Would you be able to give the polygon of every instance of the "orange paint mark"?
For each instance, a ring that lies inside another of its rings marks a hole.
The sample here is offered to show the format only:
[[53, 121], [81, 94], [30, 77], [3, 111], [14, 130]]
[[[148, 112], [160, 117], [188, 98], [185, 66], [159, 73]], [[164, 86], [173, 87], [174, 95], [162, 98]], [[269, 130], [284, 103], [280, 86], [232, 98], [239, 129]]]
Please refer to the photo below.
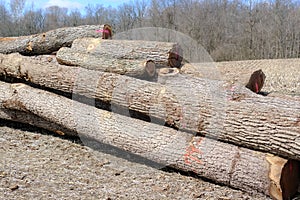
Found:
[[[199, 149], [195, 147], [193, 141], [192, 141], [190, 146], [187, 149], [185, 154], [184, 155], [184, 160], [187, 165], [191, 165], [193, 161], [194, 162], [201, 164], [202, 164], [202, 161], [197, 157], [192, 154], [202, 154], [202, 153]], [[200, 138], [196, 143], [196, 145], [199, 145], [202, 141], [205, 138]]]

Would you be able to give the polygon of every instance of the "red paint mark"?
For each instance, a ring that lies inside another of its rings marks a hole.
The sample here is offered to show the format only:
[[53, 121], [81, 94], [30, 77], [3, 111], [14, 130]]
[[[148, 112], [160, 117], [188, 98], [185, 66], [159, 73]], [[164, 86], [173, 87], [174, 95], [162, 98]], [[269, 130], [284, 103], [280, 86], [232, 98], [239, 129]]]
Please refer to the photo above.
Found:
[[[192, 141], [190, 146], [188, 147], [187, 148], [185, 155], [184, 153], [184, 158], [185, 162], [187, 165], [191, 165], [193, 163], [191, 162], [196, 162], [200, 164], [202, 164], [202, 161], [197, 157], [193, 155], [194, 153], [198, 154], [202, 154], [202, 153], [199, 149], [194, 146], [193, 141]], [[203, 138], [201, 138], [195, 143], [198, 145], [202, 142]]]
[[258, 83], [256, 81], [255, 84], [256, 93], [258, 93], [258, 89], [259, 91], [258, 87]]

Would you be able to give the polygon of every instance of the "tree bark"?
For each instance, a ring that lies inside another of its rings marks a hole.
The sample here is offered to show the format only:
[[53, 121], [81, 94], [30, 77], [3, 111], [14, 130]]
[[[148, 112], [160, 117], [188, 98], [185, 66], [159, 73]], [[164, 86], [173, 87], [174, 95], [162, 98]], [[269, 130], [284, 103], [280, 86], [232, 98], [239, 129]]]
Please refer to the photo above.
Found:
[[[135, 40], [137, 41], [129, 40], [104, 40], [97, 38], [81, 38], [75, 40], [72, 45], [71, 49], [62, 49], [62, 52], [58, 51], [57, 57], [60, 63], [65, 64], [78, 65], [77, 59], [74, 55], [74, 53], [83, 53], [88, 54], [93, 57], [118, 59], [133, 60], [153, 60], [155, 63], [163, 65], [168, 65], [168, 61], [171, 51], [178, 45], [174, 43], [163, 42], [149, 41], [143, 41]], [[90, 60], [85, 60], [85, 65], [89, 65]]]
[[66, 46], [70, 46], [75, 39], [85, 37], [101, 37], [103, 33], [98, 33], [103, 29], [103, 25], [83, 25], [85, 26], [71, 27], [61, 28], [53, 30], [43, 33], [34, 35], [18, 37], [10, 38], [0, 38], [0, 53], [7, 54], [17, 52], [24, 55], [34, 55], [49, 54], [60, 49], [61, 47]]
[[[149, 123], [92, 107], [45, 91], [32, 88], [23, 84], [11, 84], [0, 82], [0, 91], [2, 91], [0, 98], [0, 116], [11, 120], [24, 122], [24, 115], [19, 115], [16, 111], [20, 113], [27, 113], [26, 117], [40, 118], [48, 123], [52, 123], [79, 134], [84, 143], [84, 136], [119, 148], [141, 156], [156, 162], [177, 168], [181, 170], [194, 172], [196, 174], [222, 184], [224, 184], [249, 192], [254, 191], [258, 191], [277, 199], [289, 199], [296, 191], [294, 185], [299, 184], [299, 179], [294, 182], [283, 181], [295, 177], [295, 173], [299, 173], [299, 162], [291, 160], [287, 160], [268, 154], [262, 153], [213, 140], [201, 137], [193, 137], [193, 135], [162, 126]], [[37, 125], [46, 128], [44, 122]], [[293, 167], [292, 171], [290, 165]]]
[[17, 54], [11, 55], [1, 55], [0, 73], [2, 76], [20, 78], [38, 85], [73, 94], [75, 100], [79, 94], [108, 105], [112, 111], [121, 112], [128, 115], [134, 112], [140, 115], [148, 116], [147, 120], [156, 123], [166, 124], [177, 129], [214, 138], [241, 146], [260, 150], [281, 156], [300, 160], [300, 101], [264, 97], [253, 93], [243, 86], [234, 88], [223, 88], [223, 82], [212, 80], [187, 77], [179, 74], [169, 78], [164, 77], [163, 84], [149, 82], [115, 74], [93, 71], [81, 68], [71, 67], [50, 63], [41, 63], [32, 58], [22, 57]]
[[56, 56], [58, 63], [71, 66], [79, 66], [88, 69], [106, 72], [116, 73], [118, 74], [125, 75], [142, 79], [150, 80], [153, 79], [155, 74], [148, 73], [147, 68], [147, 63], [152, 60], [144, 60], [126, 59], [108, 58], [105, 56], [98, 56], [87, 53], [78, 52], [73, 50], [72, 48], [63, 47], [57, 52]]

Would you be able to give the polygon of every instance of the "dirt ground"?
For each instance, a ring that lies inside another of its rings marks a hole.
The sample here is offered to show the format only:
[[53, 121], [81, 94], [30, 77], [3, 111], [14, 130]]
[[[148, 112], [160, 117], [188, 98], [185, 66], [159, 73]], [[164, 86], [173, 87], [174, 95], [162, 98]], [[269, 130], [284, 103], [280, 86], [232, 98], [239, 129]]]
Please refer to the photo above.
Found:
[[0, 199], [73, 199], [145, 199], [216, 199], [220, 200], [239, 199], [259, 199], [264, 200], [269, 198], [261, 194], [254, 193], [250, 194], [230, 188], [207, 182], [199, 178], [183, 175], [178, 172], [172, 172], [160, 169], [158, 166], [151, 167], [144, 164], [128, 161], [126, 154], [117, 154], [113, 155], [101, 150], [101, 144], [98, 148], [83, 146], [78, 138], [65, 138], [50, 134], [49, 132], [31, 127], [15, 124], [5, 121], [1, 121], [0, 126], [0, 154], [1, 158], [0, 167]]

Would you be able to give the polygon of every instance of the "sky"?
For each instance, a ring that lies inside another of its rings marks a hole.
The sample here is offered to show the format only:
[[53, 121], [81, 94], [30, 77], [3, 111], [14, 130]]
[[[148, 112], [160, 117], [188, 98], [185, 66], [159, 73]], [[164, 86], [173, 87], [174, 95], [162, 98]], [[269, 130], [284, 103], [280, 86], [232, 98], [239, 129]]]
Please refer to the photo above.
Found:
[[[125, 2], [129, 2], [131, 0], [26, 0], [27, 6], [28, 6], [32, 5], [32, 1], [34, 4], [34, 8], [45, 8], [50, 6], [54, 6], [65, 7], [69, 9], [77, 9], [81, 10], [85, 8], [88, 4], [94, 5], [97, 4], [101, 4], [105, 7], [111, 6], [113, 7], [117, 7]], [[7, 3], [11, 0], [5, 0]]]

